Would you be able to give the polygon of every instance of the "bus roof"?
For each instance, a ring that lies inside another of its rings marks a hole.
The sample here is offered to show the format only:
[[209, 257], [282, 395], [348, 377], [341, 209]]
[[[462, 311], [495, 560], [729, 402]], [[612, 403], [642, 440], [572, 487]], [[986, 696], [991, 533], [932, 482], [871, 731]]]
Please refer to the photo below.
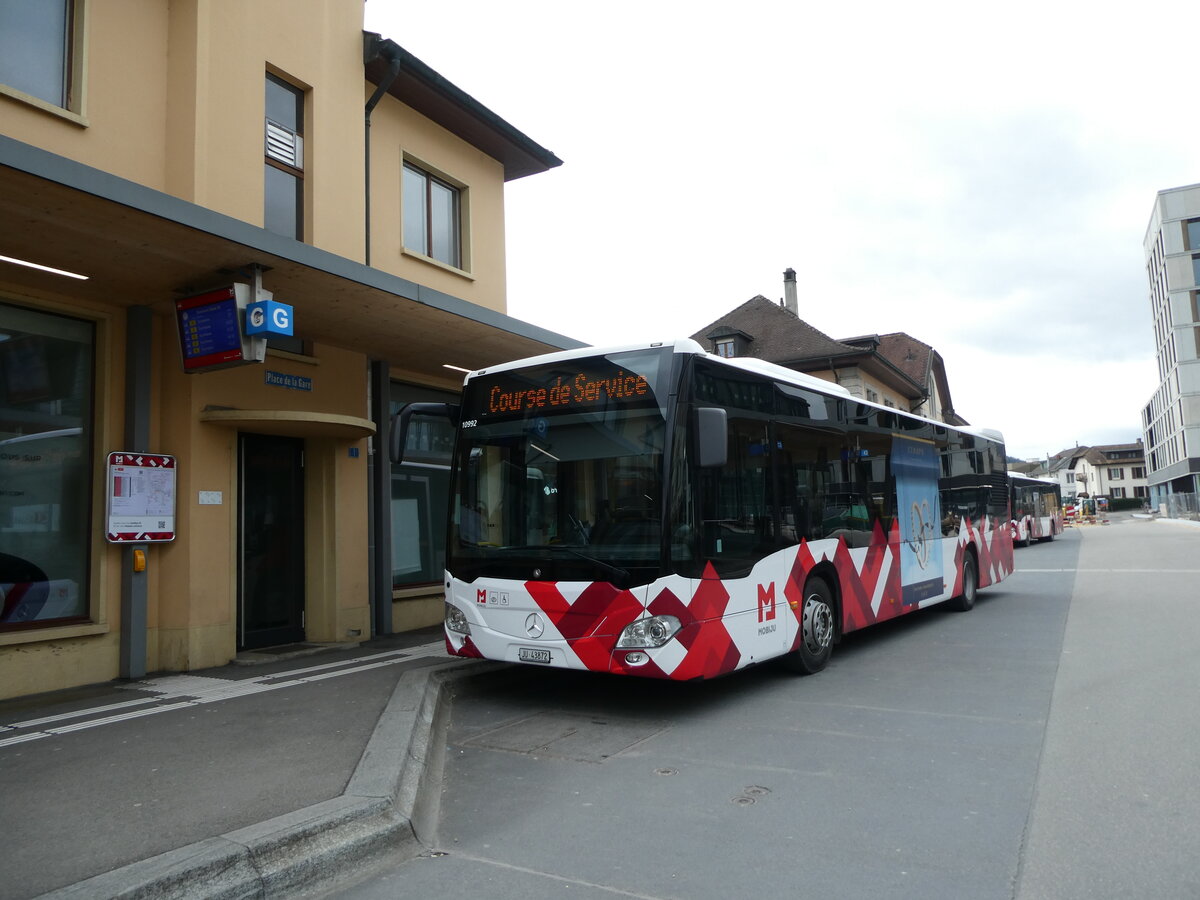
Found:
[[609, 346], [592, 346], [549, 353], [501, 363], [467, 373], [464, 377], [464, 382], [475, 376], [581, 358], [670, 347], [674, 353], [706, 355], [704, 349], [696, 342], [690, 339], [681, 339], [671, 342], [659, 342]]
[[475, 376], [587, 357], [670, 347], [673, 353], [702, 356], [713, 362], [768, 377], [781, 382], [822, 392], [832, 396], [850, 399], [856, 402], [992, 441], [1004, 443], [1003, 433], [994, 429], [953, 425], [869, 401], [851, 394], [844, 386], [770, 362], [750, 357], [722, 357], [709, 353], [697, 342], [691, 339], [600, 347], [593, 346], [549, 353], [499, 364], [467, 373], [464, 377], [464, 383]]
[[1058, 483], [1055, 479], [1038, 476], [1029, 475], [1011, 470], [1009, 470], [1007, 475], [1012, 479], [1034, 482], [1052, 485], [1057, 485]]

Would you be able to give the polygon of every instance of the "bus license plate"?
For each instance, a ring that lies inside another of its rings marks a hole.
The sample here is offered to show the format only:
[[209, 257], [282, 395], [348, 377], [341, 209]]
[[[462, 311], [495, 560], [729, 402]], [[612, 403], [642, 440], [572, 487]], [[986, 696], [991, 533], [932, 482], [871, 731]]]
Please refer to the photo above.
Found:
[[551, 663], [551, 651], [547, 649], [519, 648], [518, 656], [519, 661], [546, 664]]

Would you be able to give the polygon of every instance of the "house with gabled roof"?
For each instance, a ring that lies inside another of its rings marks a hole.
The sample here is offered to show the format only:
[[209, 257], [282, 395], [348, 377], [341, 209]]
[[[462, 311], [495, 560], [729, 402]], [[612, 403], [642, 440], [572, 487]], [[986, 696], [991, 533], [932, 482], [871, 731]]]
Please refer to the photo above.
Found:
[[1093, 496], [1119, 500], [1138, 498], [1148, 500], [1149, 494], [1144, 446], [1140, 439], [1135, 442], [1119, 444], [1092, 446], [1076, 462], [1076, 479], [1080, 493], [1087, 492]]
[[759, 294], [694, 333], [691, 337], [713, 353], [726, 357], [750, 357], [774, 363], [844, 386], [853, 396], [956, 425], [969, 424], [954, 412], [943, 359], [932, 347], [903, 332], [864, 335], [835, 340], [799, 317], [795, 295], [795, 272], [788, 268], [785, 275], [785, 300], [776, 303]]

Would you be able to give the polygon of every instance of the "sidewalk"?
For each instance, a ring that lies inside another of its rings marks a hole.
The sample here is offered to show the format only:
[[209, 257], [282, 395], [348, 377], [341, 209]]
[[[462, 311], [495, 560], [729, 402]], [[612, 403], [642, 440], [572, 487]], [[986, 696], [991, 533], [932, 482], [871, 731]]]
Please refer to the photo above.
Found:
[[452, 681], [495, 671], [495, 664], [447, 658], [440, 627], [307, 655], [254, 654], [264, 662], [99, 686], [0, 702], [0, 898], [59, 897], [220, 897], [281, 896], [307, 888], [346, 866], [383, 852], [416, 855], [426, 809], [421, 789], [428, 762], [431, 776], [440, 771], [440, 741], [429, 739], [441, 727], [439, 698]]

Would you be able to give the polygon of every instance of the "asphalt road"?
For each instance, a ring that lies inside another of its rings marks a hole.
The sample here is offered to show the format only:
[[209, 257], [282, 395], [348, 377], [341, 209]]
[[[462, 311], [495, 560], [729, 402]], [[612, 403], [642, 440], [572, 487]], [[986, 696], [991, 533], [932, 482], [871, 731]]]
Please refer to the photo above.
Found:
[[733, 896], [856, 898], [1183, 898], [1200, 897], [1200, 701], [1200, 618], [1200, 529], [1125, 517], [1017, 551], [1017, 574], [982, 593], [976, 609], [966, 615], [931, 609], [847, 638], [824, 673], [801, 679], [768, 665], [709, 683], [675, 684], [540, 670], [456, 696], [449, 729], [439, 829], [423, 858], [361, 874], [328, 896], [362, 899], [477, 894], [494, 898], [727, 898]]

